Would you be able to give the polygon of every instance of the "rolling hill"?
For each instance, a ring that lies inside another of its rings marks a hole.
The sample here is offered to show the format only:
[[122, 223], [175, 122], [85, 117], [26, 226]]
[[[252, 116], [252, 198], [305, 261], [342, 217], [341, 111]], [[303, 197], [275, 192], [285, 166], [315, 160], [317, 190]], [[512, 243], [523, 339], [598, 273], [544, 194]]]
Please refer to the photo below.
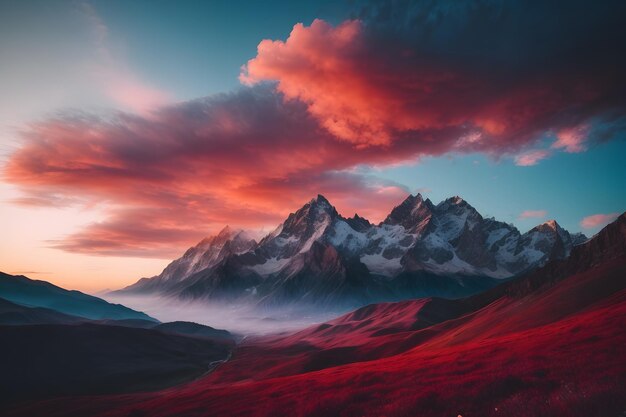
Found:
[[136, 311], [119, 304], [112, 304], [102, 299], [73, 290], [67, 290], [44, 281], [30, 279], [24, 276], [11, 275], [0, 272], [0, 297], [13, 303], [29, 307], [38, 307], [45, 308], [69, 315], [95, 320], [112, 319], [112, 320], [137, 319], [159, 322], [157, 320], [141, 312]]

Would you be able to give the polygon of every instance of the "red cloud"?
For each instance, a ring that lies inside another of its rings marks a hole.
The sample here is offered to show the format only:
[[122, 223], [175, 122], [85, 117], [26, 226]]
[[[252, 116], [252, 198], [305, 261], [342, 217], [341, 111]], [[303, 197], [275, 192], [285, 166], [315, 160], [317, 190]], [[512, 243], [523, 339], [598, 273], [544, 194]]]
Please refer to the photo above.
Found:
[[[385, 44], [375, 38], [379, 35], [357, 20], [347, 21], [335, 27], [317, 19], [308, 27], [297, 23], [286, 42], [265, 40], [259, 44], [257, 55], [243, 67], [240, 80], [249, 85], [265, 81], [276, 81], [278, 90], [288, 99], [296, 99], [306, 103], [309, 113], [316, 118], [325, 129], [337, 138], [362, 147], [388, 145], [406, 135], [428, 147], [430, 132], [453, 128], [465, 132], [455, 138], [455, 148], [464, 151], [477, 150], [500, 153], [518, 149], [536, 140], [549, 129], [560, 127], [566, 120], [581, 117], [570, 110], [575, 107], [584, 108], [595, 104], [606, 85], [594, 79], [563, 73], [521, 77], [458, 66], [436, 56], [416, 54], [409, 44], [400, 39]], [[557, 147], [565, 146], [568, 151], [578, 148], [560, 134]]]
[[581, 227], [587, 229], [591, 229], [604, 226], [613, 221], [619, 216], [619, 213], [612, 213], [608, 214], [597, 214], [588, 216], [582, 219], [580, 223]]
[[318, 192], [326, 195], [343, 214], [351, 215], [361, 207], [367, 207], [367, 211], [358, 213], [379, 220], [408, 193], [402, 186], [346, 171], [359, 163], [386, 164], [416, 156], [417, 150], [405, 144], [397, 147], [393, 152], [381, 154], [370, 150], [355, 151], [350, 144], [339, 142], [321, 130], [298, 103], [286, 104], [269, 89], [253, 88], [237, 93], [165, 108], [147, 118], [125, 114], [103, 119], [81, 114], [32, 125], [20, 149], [12, 155], [4, 171], [5, 179], [20, 186], [26, 195], [17, 203], [36, 205], [55, 205], [104, 203], [108, 208], [109, 217], [61, 241], [51, 242], [54, 246], [67, 250], [94, 254], [169, 257], [191, 243], [225, 224], [251, 228], [272, 227]]

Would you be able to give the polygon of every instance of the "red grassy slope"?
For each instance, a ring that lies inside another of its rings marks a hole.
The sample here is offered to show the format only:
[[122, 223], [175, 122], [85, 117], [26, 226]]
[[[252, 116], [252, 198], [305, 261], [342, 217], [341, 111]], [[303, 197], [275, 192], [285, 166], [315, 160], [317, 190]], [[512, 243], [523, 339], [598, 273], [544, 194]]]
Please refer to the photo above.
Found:
[[187, 385], [151, 394], [74, 399], [35, 404], [15, 415], [196, 416], [228, 415], [233, 416], [403, 416], [407, 415], [434, 416], [619, 416], [626, 408], [626, 244], [626, 217], [622, 216], [615, 224], [591, 242], [574, 252], [570, 261], [552, 264], [532, 275], [479, 296], [456, 303], [427, 300], [370, 306], [321, 326], [314, 327], [287, 337], [259, 339], [239, 348], [232, 360], [208, 377]]
[[612, 416], [623, 412], [626, 368], [624, 361], [626, 337], [623, 331], [626, 317], [626, 294], [622, 291], [597, 307], [550, 325], [488, 339], [434, 350], [420, 347], [404, 354], [369, 362], [364, 362], [281, 378], [216, 385], [207, 380], [152, 395], [73, 400], [40, 404], [23, 411], [23, 415], [62, 415], [207, 416], [219, 415], [240, 416], [268, 416], [282, 415], [305, 416], [396, 416], [411, 415], [434, 416], [450, 415], [479, 416]]

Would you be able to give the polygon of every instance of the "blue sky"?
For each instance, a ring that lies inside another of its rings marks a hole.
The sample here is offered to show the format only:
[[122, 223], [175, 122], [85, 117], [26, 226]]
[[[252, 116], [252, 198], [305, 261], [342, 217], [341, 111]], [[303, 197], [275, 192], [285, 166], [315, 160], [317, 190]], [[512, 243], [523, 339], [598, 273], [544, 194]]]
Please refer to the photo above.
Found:
[[317, 17], [337, 23], [349, 14], [349, 4], [332, 1], [301, 2], [285, 1], [273, 1], [256, 4], [246, 1], [199, 1], [185, 2], [183, 7], [178, 3], [167, 1], [139, 1], [127, 2], [95, 1], [94, 5], [113, 33], [117, 33], [127, 49], [129, 59], [135, 68], [156, 84], [164, 86], [182, 100], [197, 98], [198, 96], [230, 91], [241, 86], [238, 80], [240, 67], [255, 55], [258, 42], [262, 39], [285, 39], [289, 34], [294, 24], [300, 22], [308, 25]]
[[[555, 219], [567, 230], [593, 234], [599, 229], [581, 230], [580, 222], [584, 217], [598, 213], [622, 213], [626, 205], [626, 141], [622, 140], [599, 144], [584, 153], [574, 154], [558, 154], [534, 166], [520, 167], [505, 159], [498, 161], [480, 154], [464, 155], [451, 155], [446, 157], [426, 158], [415, 164], [378, 171], [377, 175], [407, 185], [414, 193], [419, 191], [436, 203], [452, 195], [460, 195], [485, 216], [493, 216], [500, 220], [513, 223], [523, 232], [548, 219]], [[546, 218], [534, 218], [520, 219], [519, 214], [525, 210], [546, 210]]]

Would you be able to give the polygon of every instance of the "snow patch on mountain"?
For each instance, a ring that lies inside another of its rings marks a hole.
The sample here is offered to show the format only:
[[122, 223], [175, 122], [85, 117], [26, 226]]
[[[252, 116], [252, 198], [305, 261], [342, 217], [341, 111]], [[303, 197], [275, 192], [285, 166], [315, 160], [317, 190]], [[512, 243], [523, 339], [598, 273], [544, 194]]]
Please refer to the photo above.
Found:
[[361, 256], [360, 261], [365, 264], [368, 269], [372, 273], [390, 277], [398, 274], [402, 269], [401, 261], [401, 257], [399, 257], [388, 259], [380, 254], [368, 254]]
[[343, 248], [349, 251], [355, 252], [361, 250], [368, 242], [368, 238], [366, 234], [355, 230], [345, 221], [339, 220], [335, 222], [332, 232], [328, 238], [328, 242], [335, 246]]
[[273, 258], [267, 259], [264, 263], [258, 264], [251, 267], [250, 269], [262, 276], [266, 276], [275, 273], [279, 271], [289, 263], [290, 259], [291, 258], [279, 259]]

